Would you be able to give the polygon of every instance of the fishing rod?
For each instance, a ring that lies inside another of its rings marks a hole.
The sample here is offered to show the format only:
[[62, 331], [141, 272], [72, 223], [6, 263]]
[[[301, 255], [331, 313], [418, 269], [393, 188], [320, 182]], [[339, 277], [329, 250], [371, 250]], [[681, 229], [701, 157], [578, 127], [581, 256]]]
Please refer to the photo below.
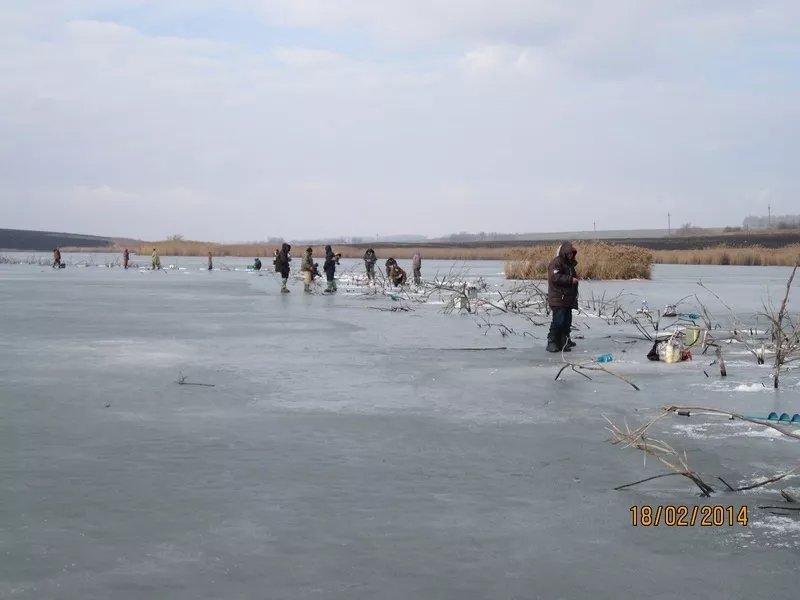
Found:
[[[783, 413], [779, 415], [775, 412], [771, 412], [767, 417], [757, 416], [741, 415], [746, 419], [761, 421], [781, 423], [795, 423], [800, 424], [800, 414], [795, 413], [791, 416], [787, 413]], [[686, 410], [681, 410], [677, 411], [678, 416], [690, 417], [694, 415], [697, 416], [726, 416], [719, 413], [705, 412], [694, 412]], [[736, 420], [735, 416], [728, 416], [729, 420]]]

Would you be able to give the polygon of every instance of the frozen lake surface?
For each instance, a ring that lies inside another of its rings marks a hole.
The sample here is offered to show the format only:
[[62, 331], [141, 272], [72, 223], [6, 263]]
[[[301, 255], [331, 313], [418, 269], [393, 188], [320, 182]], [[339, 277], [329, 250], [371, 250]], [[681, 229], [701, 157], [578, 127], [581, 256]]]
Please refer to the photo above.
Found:
[[[410, 312], [372, 310], [399, 305], [386, 295], [366, 297], [343, 277], [337, 296], [306, 295], [294, 279], [291, 294], [281, 295], [275, 273], [247, 273], [248, 260], [217, 258], [215, 272], [204, 272], [205, 259], [161, 257], [168, 273], [75, 266], [88, 257], [64, 256], [74, 265], [60, 271], [33, 265], [0, 265], [0, 598], [53, 599], [454, 599], [798, 598], [800, 520], [756, 508], [783, 503], [777, 490], [800, 492], [799, 478], [744, 494], [719, 492], [703, 500], [684, 478], [665, 478], [619, 492], [612, 488], [667, 471], [638, 452], [611, 446], [603, 414], [616, 423], [640, 424], [666, 404], [699, 404], [759, 415], [800, 412], [800, 387], [796, 373], [786, 374], [779, 394], [770, 389], [769, 367], [758, 367], [743, 348], [726, 348], [729, 377], [721, 380], [709, 356], [676, 365], [647, 362], [648, 342], [619, 343], [634, 332], [629, 326], [577, 317], [583, 337], [571, 358], [614, 352], [613, 368], [638, 383], [641, 393], [602, 373], [590, 382], [571, 372], [554, 382], [561, 358], [544, 353], [546, 327], [527, 327], [531, 335], [502, 337], [496, 328], [479, 327], [470, 315], [442, 314], [439, 303], [413, 304]], [[685, 452], [693, 469], [743, 484], [798, 464], [800, 445], [760, 426], [718, 418], [669, 418], [659, 423], [657, 434]], [[631, 311], [645, 298], [653, 309], [698, 292], [699, 278], [746, 318], [769, 294], [780, 300], [788, 269], [657, 266], [651, 282], [583, 283], [581, 295], [624, 292]], [[632, 527], [631, 505], [698, 505], [749, 506], [748, 527]], [[488, 282], [490, 293], [503, 283], [501, 262], [465, 264]], [[451, 263], [424, 262], [423, 276], [450, 271]], [[452, 349], [500, 346], [509, 350], [477, 352]], [[178, 378], [215, 387], [177, 385]], [[702, 294], [722, 320], [722, 308]]]

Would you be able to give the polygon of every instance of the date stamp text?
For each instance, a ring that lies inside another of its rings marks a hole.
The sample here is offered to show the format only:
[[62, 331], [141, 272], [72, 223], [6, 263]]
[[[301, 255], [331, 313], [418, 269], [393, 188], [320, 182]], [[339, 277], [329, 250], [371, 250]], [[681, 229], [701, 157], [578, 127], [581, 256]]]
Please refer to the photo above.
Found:
[[719, 505], [690, 506], [686, 505], [635, 505], [630, 508], [632, 524], [635, 527], [655, 527], [659, 526], [674, 527], [693, 527], [697, 525], [704, 527], [722, 527], [747, 526], [749, 521], [748, 506], [744, 505], [739, 507]]

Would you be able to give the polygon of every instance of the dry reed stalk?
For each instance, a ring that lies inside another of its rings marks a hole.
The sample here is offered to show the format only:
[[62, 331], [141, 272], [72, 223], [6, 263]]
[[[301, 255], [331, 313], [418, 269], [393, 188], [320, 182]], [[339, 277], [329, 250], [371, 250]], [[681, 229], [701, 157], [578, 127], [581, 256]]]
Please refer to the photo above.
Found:
[[[770, 422], [755, 419], [727, 410], [695, 406], [672, 405], [663, 408], [660, 414], [638, 428], [632, 431], [626, 422], [624, 430], [614, 424], [604, 415], [610, 426], [614, 444], [622, 444], [624, 448], [632, 447], [654, 457], [674, 473], [658, 475], [616, 488], [622, 489], [661, 477], [674, 474], [679, 474], [693, 481], [701, 489], [703, 496], [709, 496], [714, 490], [702, 480], [701, 475], [691, 469], [685, 452], [681, 453], [664, 441], [650, 438], [646, 434], [651, 427], [669, 415], [683, 413], [687, 416], [692, 412], [722, 415], [770, 428], [790, 438], [800, 440], [800, 435]], [[800, 464], [780, 473], [763, 479], [753, 484], [737, 487], [732, 486], [720, 477], [715, 477], [733, 492], [746, 491], [776, 483], [800, 471]]]

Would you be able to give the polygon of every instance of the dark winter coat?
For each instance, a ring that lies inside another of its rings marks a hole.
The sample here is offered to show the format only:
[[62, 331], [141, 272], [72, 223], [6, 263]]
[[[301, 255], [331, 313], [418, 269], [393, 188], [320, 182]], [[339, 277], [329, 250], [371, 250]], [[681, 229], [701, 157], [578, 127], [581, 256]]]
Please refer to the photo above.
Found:
[[548, 267], [548, 303], [551, 308], [565, 308], [578, 309], [578, 283], [573, 283], [573, 278], [576, 278], [576, 269], [577, 262], [570, 254], [577, 251], [570, 242], [565, 242], [560, 247], [557, 254], [551, 261]]
[[336, 269], [336, 258], [331, 246], [327, 245], [325, 248], [325, 260], [323, 265], [323, 269], [327, 276], [331, 279]]
[[288, 244], [284, 243], [275, 260], [275, 271], [281, 274], [284, 278], [288, 278], [290, 270], [290, 260], [289, 253], [291, 248]]
[[365, 251], [364, 257], [364, 261], [367, 266], [373, 266], [377, 261], [376, 253], [372, 249]]

